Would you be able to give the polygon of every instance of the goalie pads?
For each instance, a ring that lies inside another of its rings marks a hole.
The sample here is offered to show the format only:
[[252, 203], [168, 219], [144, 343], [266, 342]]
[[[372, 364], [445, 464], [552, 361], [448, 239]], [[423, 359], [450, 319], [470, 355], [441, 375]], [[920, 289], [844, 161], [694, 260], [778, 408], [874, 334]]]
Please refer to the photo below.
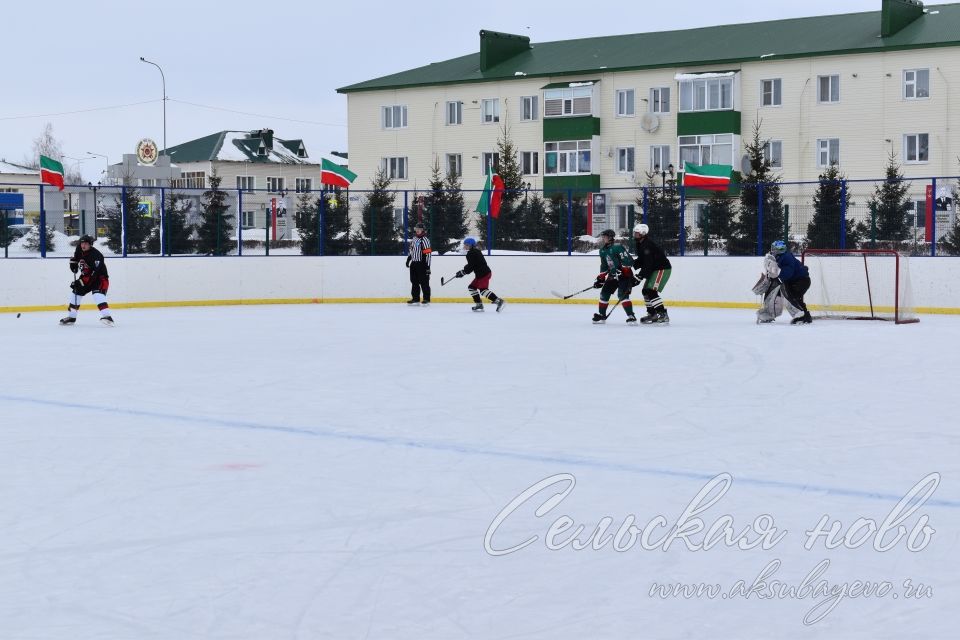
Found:
[[764, 295], [768, 288], [771, 280], [766, 274], [762, 274], [759, 279], [756, 283], [752, 288], [752, 292], [757, 295]]
[[[767, 291], [760, 291], [760, 294], [764, 296], [760, 307], [757, 312], [757, 322], [762, 323], [772, 322], [781, 315], [784, 309], [784, 297], [781, 292], [779, 284], [775, 284], [771, 289], [769, 286]], [[767, 282], [772, 282], [764, 276]]]
[[780, 270], [775, 257], [769, 253], [765, 255], [763, 265], [763, 273], [770, 278], [777, 278], [780, 274]]

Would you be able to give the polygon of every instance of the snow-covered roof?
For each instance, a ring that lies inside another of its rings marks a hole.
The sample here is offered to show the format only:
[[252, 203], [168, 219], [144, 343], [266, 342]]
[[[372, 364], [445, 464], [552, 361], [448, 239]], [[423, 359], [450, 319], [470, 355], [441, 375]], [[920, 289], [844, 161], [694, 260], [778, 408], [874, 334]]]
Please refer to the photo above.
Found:
[[39, 170], [8, 162], [4, 160], [0, 160], [0, 174], [34, 175], [39, 175]]

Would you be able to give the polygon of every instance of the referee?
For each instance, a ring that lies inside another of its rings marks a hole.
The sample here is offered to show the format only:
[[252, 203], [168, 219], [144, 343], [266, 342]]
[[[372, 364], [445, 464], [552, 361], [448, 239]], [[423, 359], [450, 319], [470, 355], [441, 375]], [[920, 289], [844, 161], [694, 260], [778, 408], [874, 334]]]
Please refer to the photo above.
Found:
[[430, 242], [425, 233], [425, 226], [421, 223], [417, 223], [414, 227], [415, 236], [410, 240], [409, 251], [406, 262], [410, 272], [411, 290], [411, 299], [406, 303], [411, 306], [421, 304], [421, 293], [423, 306], [429, 305], [431, 297], [429, 279], [430, 274], [431, 254]]

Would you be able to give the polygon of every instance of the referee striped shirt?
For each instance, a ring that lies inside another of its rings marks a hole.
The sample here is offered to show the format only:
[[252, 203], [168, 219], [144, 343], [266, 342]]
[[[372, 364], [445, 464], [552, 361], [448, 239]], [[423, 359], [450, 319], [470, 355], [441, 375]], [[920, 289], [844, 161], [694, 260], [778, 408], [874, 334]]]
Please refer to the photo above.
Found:
[[431, 264], [431, 257], [432, 253], [429, 238], [425, 235], [421, 237], [414, 236], [410, 242], [409, 256], [412, 262], [425, 262], [428, 269]]

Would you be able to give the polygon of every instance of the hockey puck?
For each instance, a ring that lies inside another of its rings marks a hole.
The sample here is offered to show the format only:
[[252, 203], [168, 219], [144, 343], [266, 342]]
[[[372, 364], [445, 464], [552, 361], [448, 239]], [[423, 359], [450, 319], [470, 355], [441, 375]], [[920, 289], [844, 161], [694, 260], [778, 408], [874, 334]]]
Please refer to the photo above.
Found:
[[20, 318], [21, 314], [19, 313], [17, 313], [16, 317], [19, 318]]

